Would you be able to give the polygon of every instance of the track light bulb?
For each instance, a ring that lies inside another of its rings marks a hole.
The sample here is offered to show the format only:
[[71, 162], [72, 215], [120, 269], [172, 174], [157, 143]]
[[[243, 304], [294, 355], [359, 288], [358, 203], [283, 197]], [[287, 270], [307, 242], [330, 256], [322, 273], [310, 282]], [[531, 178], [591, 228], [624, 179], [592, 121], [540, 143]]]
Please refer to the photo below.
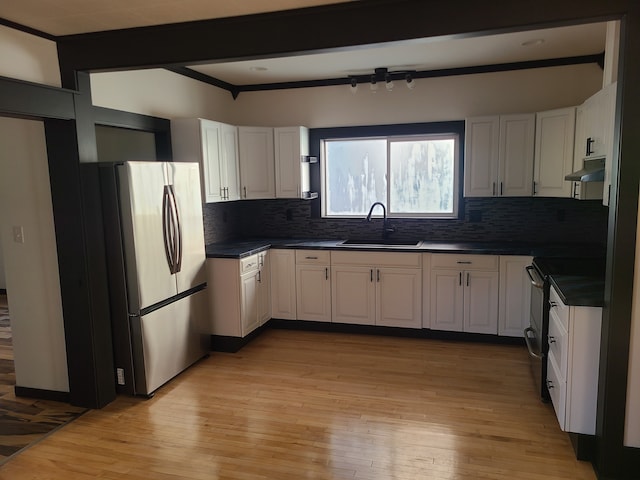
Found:
[[407, 86], [408, 89], [413, 90], [415, 87], [415, 82], [413, 79], [411, 74], [407, 74], [405, 77]]
[[357, 83], [357, 79], [354, 77], [355, 78], [351, 78], [350, 87], [351, 93], [355, 94], [357, 91], [358, 87]]
[[371, 81], [370, 88], [372, 92], [372, 93], [376, 93], [378, 88], [376, 76], [374, 75], [371, 76]]

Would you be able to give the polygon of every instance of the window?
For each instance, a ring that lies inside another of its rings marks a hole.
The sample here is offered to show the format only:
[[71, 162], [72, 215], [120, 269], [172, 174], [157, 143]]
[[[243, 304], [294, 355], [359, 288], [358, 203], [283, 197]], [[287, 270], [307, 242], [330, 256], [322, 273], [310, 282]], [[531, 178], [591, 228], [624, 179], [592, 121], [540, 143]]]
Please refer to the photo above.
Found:
[[366, 215], [374, 202], [383, 202], [387, 207], [388, 215], [398, 217], [442, 218], [457, 218], [459, 197], [460, 141], [458, 133], [437, 133], [433, 134], [340, 138], [324, 138], [321, 142], [323, 199], [322, 206], [324, 217], [361, 217]]

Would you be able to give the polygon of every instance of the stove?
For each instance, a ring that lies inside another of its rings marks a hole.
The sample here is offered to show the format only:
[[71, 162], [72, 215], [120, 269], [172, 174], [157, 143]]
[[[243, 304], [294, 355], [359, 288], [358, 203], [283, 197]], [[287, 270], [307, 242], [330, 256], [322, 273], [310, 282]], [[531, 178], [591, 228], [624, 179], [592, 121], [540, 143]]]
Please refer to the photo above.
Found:
[[549, 319], [549, 298], [551, 285], [550, 275], [600, 276], [604, 277], [605, 265], [605, 259], [601, 255], [591, 257], [534, 257], [532, 265], [525, 267], [531, 283], [530, 324], [524, 331], [525, 341], [529, 352], [532, 375], [541, 399], [545, 402], [549, 401], [549, 395], [547, 387], [547, 363]]

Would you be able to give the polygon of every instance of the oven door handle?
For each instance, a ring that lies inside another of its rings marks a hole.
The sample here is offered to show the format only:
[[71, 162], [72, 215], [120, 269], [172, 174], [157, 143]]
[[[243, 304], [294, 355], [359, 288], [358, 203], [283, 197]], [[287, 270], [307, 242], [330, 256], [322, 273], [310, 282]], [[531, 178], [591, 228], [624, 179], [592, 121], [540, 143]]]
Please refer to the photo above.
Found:
[[544, 286], [544, 281], [539, 275], [535, 269], [536, 268], [531, 265], [525, 267], [527, 273], [531, 281], [531, 284], [537, 288], [543, 288]]
[[539, 360], [543, 360], [543, 356], [544, 355], [535, 353], [530, 342], [531, 338], [528, 334], [529, 332], [533, 332], [534, 331], [532, 327], [528, 327], [524, 329], [524, 337], [527, 348], [530, 356]]

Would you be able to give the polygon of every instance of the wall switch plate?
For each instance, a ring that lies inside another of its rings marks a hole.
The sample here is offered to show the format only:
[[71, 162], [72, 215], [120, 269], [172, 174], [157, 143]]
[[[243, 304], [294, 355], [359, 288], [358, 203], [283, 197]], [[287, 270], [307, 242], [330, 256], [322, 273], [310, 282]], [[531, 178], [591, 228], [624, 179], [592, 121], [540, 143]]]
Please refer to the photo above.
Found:
[[117, 375], [117, 383], [120, 385], [125, 385], [124, 371], [122, 368], [118, 368], [116, 369]]
[[21, 226], [13, 226], [13, 239], [15, 243], [24, 243], [24, 234], [23, 227]]

